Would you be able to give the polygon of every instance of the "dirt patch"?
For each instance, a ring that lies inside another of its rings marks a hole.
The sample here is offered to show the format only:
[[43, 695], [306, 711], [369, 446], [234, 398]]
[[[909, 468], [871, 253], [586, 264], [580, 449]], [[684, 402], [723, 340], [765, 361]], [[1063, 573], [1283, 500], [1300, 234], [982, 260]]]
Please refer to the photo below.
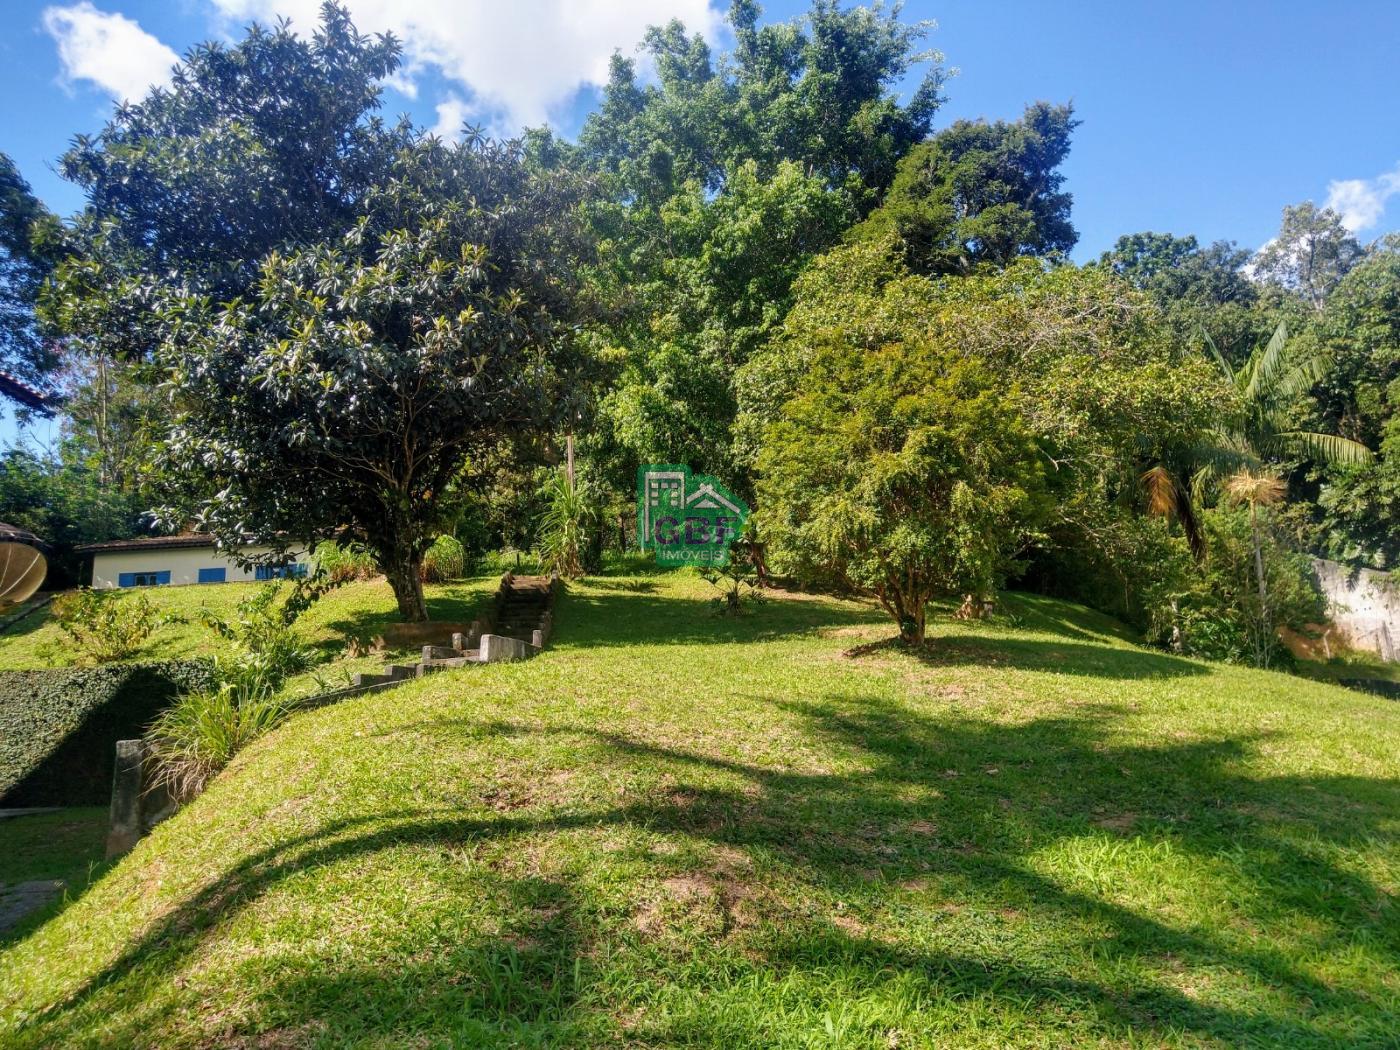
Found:
[[1134, 827], [1139, 818], [1137, 813], [1130, 812], [1097, 818], [1092, 822], [1099, 827], [1118, 832], [1127, 832]]
[[831, 918], [832, 923], [849, 936], [855, 938], [865, 938], [868, 933], [868, 926], [860, 920], [848, 914], [838, 914]]

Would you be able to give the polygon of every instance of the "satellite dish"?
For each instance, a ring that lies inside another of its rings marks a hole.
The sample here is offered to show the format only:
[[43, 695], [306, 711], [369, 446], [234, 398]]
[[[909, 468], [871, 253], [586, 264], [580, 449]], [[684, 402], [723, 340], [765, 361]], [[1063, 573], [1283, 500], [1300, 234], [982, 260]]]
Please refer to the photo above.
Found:
[[28, 531], [0, 523], [0, 608], [19, 604], [31, 597], [43, 583], [47, 572], [47, 562], [40, 548], [41, 541]]

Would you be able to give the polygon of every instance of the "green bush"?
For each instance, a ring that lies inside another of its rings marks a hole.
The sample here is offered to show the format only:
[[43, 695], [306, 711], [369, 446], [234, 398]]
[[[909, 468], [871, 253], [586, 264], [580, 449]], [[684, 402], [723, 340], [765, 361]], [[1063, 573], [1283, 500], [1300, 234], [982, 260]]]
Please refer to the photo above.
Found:
[[599, 515], [596, 495], [588, 483], [570, 479], [562, 470], [552, 473], [540, 491], [547, 504], [539, 523], [538, 546], [545, 570], [573, 580], [585, 574], [589, 552], [590, 538], [595, 534]]
[[294, 626], [300, 615], [323, 594], [327, 584], [319, 580], [302, 580], [292, 585], [285, 599], [277, 602], [285, 587], [282, 581], [270, 582], [239, 601], [232, 619], [220, 617], [204, 609], [202, 621], [230, 644], [230, 652], [216, 661], [221, 680], [230, 683], [242, 683], [254, 689], [278, 690], [287, 678], [311, 667], [319, 655], [301, 639]]
[[0, 673], [0, 800], [7, 806], [59, 805], [64, 806], [105, 804], [110, 798], [115, 741], [142, 736], [150, 722], [183, 691], [210, 687], [214, 681], [213, 668], [205, 662], [171, 662], [82, 668], [58, 668]]
[[157, 765], [157, 778], [177, 801], [193, 797], [246, 744], [276, 726], [287, 715], [290, 705], [276, 696], [287, 678], [314, 665], [318, 653], [302, 641], [295, 628], [296, 620], [337, 583], [321, 575], [294, 582], [284, 596], [284, 582], [271, 582], [237, 603], [235, 616], [226, 619], [205, 611], [203, 621], [230, 644], [230, 651], [215, 661], [213, 681], [186, 693], [160, 714], [149, 734]]
[[138, 654], [158, 627], [174, 621], [174, 617], [161, 615], [145, 594], [126, 595], [111, 591], [101, 591], [84, 588], [60, 596], [53, 604], [53, 614], [58, 626], [98, 663], [105, 663], [129, 658]]
[[159, 714], [148, 735], [158, 762], [157, 778], [177, 801], [187, 800], [201, 791], [208, 780], [224, 767], [241, 748], [276, 726], [288, 713], [288, 705], [254, 677], [226, 681], [216, 687], [187, 692]]
[[358, 544], [339, 545], [326, 540], [315, 548], [313, 558], [319, 571], [324, 573], [332, 582], [338, 583], [371, 578], [381, 573], [371, 553]]
[[466, 574], [467, 560], [464, 547], [454, 536], [440, 534], [425, 554], [422, 566], [422, 577], [425, 582], [444, 582], [461, 578]]

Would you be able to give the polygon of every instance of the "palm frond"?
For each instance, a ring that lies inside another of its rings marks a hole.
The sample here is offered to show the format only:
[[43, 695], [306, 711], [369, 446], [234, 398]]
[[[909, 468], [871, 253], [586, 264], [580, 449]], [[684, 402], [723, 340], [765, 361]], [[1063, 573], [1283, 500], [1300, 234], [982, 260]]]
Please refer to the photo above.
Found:
[[1139, 477], [1147, 496], [1147, 510], [1150, 515], [1173, 518], [1180, 524], [1193, 555], [1199, 560], [1204, 559], [1206, 551], [1205, 540], [1196, 512], [1191, 492], [1176, 474], [1163, 465], [1159, 464], [1150, 468]]
[[1281, 431], [1277, 437], [1283, 445], [1326, 465], [1358, 465], [1372, 462], [1374, 455], [1367, 446], [1359, 442], [1336, 435], [1307, 431]]
[[1234, 383], [1236, 378], [1235, 373], [1211, 336], [1202, 326], [1199, 330], [1202, 338], [1211, 355], [1222, 371], [1227, 382]]
[[1224, 485], [1224, 493], [1227, 500], [1234, 503], [1266, 506], [1276, 504], [1283, 500], [1287, 491], [1286, 483], [1280, 478], [1272, 473], [1241, 470], [1227, 479]]
[[1287, 331], [1286, 322], [1280, 321], [1264, 349], [1252, 356], [1246, 367], [1246, 380], [1242, 392], [1247, 401], [1255, 401], [1272, 398], [1279, 376], [1286, 370], [1287, 364], [1285, 349], [1287, 341]]

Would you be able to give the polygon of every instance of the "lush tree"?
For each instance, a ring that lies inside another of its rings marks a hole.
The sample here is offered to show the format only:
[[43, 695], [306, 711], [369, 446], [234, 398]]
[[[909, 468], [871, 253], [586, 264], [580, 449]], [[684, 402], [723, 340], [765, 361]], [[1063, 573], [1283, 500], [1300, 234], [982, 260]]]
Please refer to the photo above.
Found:
[[1005, 265], [1020, 256], [1068, 252], [1078, 239], [1070, 220], [1071, 195], [1062, 190], [1063, 176], [1058, 169], [1069, 152], [1071, 132], [1077, 125], [1070, 106], [1053, 106], [1042, 102], [1029, 106], [1019, 122], [958, 121], [927, 142], [916, 146], [900, 161], [893, 183], [878, 209], [851, 233], [855, 239], [898, 240], [910, 270], [923, 274], [966, 273], [981, 262]]
[[[790, 283], [811, 258], [836, 243], [852, 221], [871, 208], [889, 183], [900, 155], [928, 133], [943, 77], [938, 55], [917, 50], [928, 26], [900, 22], [897, 9], [841, 8], [832, 0], [819, 0], [799, 19], [759, 27], [757, 4], [739, 0], [729, 10], [736, 48], [722, 57], [676, 22], [649, 31], [645, 46], [657, 73], [655, 85], [639, 82], [632, 62], [616, 56], [599, 108], [586, 122], [576, 149], [542, 141], [535, 151], [544, 164], [580, 163], [592, 173], [600, 193], [588, 212], [601, 247], [591, 282], [612, 309], [598, 358], [599, 424], [582, 446], [615, 486], [628, 485], [638, 460], [686, 461], [744, 486], [747, 481], [730, 448], [735, 372], [775, 331], [790, 304]], [[919, 65], [925, 66], [906, 105], [900, 103], [896, 87]]]
[[55, 343], [43, 337], [35, 310], [42, 285], [56, 264], [62, 244], [62, 229], [54, 215], [37, 199], [9, 156], [0, 152], [0, 369], [32, 386], [47, 387], [60, 362]]
[[77, 251], [57, 272], [57, 288], [48, 306], [50, 318], [89, 352], [132, 357], [146, 356], [161, 336], [153, 309], [167, 286], [180, 285], [223, 302], [248, 293], [257, 283], [263, 259], [273, 250], [338, 236], [353, 224], [388, 161], [409, 140], [406, 126], [387, 127], [372, 114], [379, 104], [382, 80], [399, 65], [400, 46], [390, 37], [371, 39], [358, 35], [344, 8], [327, 2], [313, 37], [297, 36], [285, 22], [271, 30], [254, 25], [238, 44], [206, 43], [194, 48], [177, 68], [170, 88], [156, 88], [142, 102], [122, 105], [98, 136], [79, 136], [62, 161], [63, 174], [85, 191], [88, 205], [76, 228]]
[[1258, 308], [1258, 287], [1243, 270], [1251, 254], [1226, 240], [1202, 247], [1195, 237], [1145, 232], [1119, 237], [1112, 250], [1102, 254], [1098, 264], [1109, 268], [1155, 300], [1180, 341], [1194, 345], [1204, 342], [1202, 336], [1207, 334], [1228, 361], [1240, 363], [1267, 336], [1269, 323]]
[[1017, 550], [1043, 514], [1043, 462], [1013, 400], [982, 366], [931, 340], [889, 343], [867, 350], [835, 338], [814, 349], [802, 392], [787, 402], [767, 432], [758, 465], [761, 524], [778, 568], [808, 575], [827, 575], [874, 597], [895, 620], [905, 644], [923, 644], [928, 602], [940, 595], [992, 596], [1011, 568]]
[[[910, 274], [896, 245], [871, 242], [846, 245], [817, 259], [797, 283], [795, 302], [779, 337], [739, 372], [738, 385], [742, 409], [737, 430], [740, 446], [759, 458], [764, 432], [778, 418], [774, 410], [806, 387], [816, 348], [833, 339], [867, 353], [889, 343], [934, 340], [965, 358], [981, 362], [1015, 403], [1047, 469], [1046, 485], [1055, 500], [1028, 555], [1037, 580], [1145, 621], [1154, 596], [1143, 593], [1142, 516], [1150, 507], [1140, 480], [1143, 472], [1212, 439], [1213, 424], [1234, 411], [1234, 393], [1203, 357], [1178, 343], [1149, 299], [1104, 267], [1048, 266], [1030, 259], [970, 276], [932, 279]], [[1105, 584], [1085, 590], [1089, 575]]]
[[1322, 487], [1318, 495], [1327, 550], [1334, 556], [1390, 568], [1400, 565], [1400, 237], [1393, 235], [1382, 242], [1338, 284], [1313, 326], [1304, 333], [1331, 364], [1313, 389], [1318, 425], [1376, 448], [1380, 453], [1372, 463], [1330, 467], [1321, 472]]
[[[944, 76], [937, 53], [917, 50], [930, 25], [901, 23], [898, 9], [855, 7], [843, 11], [835, 0], [815, 0], [805, 16], [759, 27], [760, 6], [752, 0], [734, 0], [728, 16], [737, 43], [733, 53], [716, 59], [700, 35], [689, 36], [679, 21], [649, 30], [643, 45], [657, 72], [656, 85], [639, 84], [634, 62], [615, 55], [600, 105], [586, 122], [578, 144], [588, 165], [614, 180], [617, 199], [656, 208], [693, 181], [710, 192], [721, 189], [736, 169], [750, 160], [766, 178], [785, 160], [821, 177], [829, 188], [843, 188], [869, 201], [887, 185], [902, 154], [926, 135], [939, 103]], [[906, 105], [895, 94], [910, 71], [924, 65]]]
[[[723, 193], [710, 197], [693, 182], [659, 209], [657, 248], [640, 266], [618, 265], [613, 275], [618, 295], [632, 298], [637, 306], [613, 327], [612, 337], [628, 347], [616, 357], [615, 383], [602, 399], [604, 434], [587, 447], [610, 465], [613, 478], [626, 484], [639, 461], [689, 462], [699, 470], [734, 476], [730, 430], [735, 411], [731, 374], [776, 333], [790, 304], [790, 286], [806, 261], [835, 241], [852, 214], [849, 198], [785, 161], [770, 179], [760, 179], [756, 165], [750, 161], [735, 171]], [[604, 245], [605, 259], [614, 259], [623, 241]]]
[[133, 493], [104, 484], [79, 451], [65, 441], [54, 455], [41, 454], [23, 445], [13, 446], [0, 455], [0, 520], [29, 530], [49, 544], [50, 586], [60, 586], [81, 583], [81, 558], [73, 552], [77, 545], [131, 536], [139, 529], [143, 507]]
[[[400, 613], [408, 621], [426, 618], [419, 570], [425, 549], [452, 524], [451, 492], [473, 455], [482, 456], [513, 435], [550, 425], [562, 399], [558, 379], [574, 319], [573, 276], [577, 268], [572, 223], [577, 201], [564, 180], [532, 176], [517, 144], [470, 143], [449, 148], [429, 136], [399, 157], [367, 204], [365, 216], [342, 238], [267, 258], [254, 294], [221, 306], [202, 296], [186, 296], [163, 317], [168, 331], [158, 356], [177, 407], [163, 461], [171, 478], [190, 479], [195, 520], [231, 547], [249, 538], [281, 550], [338, 533], [371, 549], [395, 591]], [[184, 517], [178, 505], [164, 514], [172, 522]]]
[[1318, 208], [1310, 201], [1284, 208], [1279, 235], [1259, 250], [1251, 260], [1252, 272], [1257, 279], [1299, 296], [1315, 309], [1321, 309], [1331, 292], [1364, 255], [1365, 250], [1343, 224], [1340, 215], [1330, 208]]

